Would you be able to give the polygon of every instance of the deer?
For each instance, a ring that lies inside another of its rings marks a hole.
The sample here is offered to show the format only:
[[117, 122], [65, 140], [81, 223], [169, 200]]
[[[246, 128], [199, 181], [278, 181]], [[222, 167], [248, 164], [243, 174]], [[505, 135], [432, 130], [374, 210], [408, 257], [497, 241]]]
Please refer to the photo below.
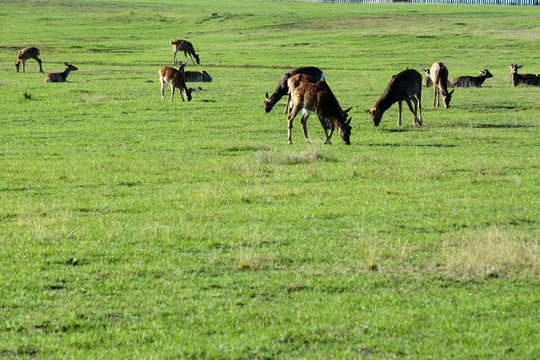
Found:
[[[326, 139], [325, 144], [331, 144], [331, 137], [336, 127], [338, 132], [345, 144], [350, 145], [351, 126], [350, 125], [351, 119], [347, 119], [336, 100], [334, 96], [326, 87], [311, 83], [302, 83], [292, 92], [291, 97], [293, 105], [291, 111], [288, 115], [288, 143], [292, 145], [292, 135], [293, 121], [300, 111], [304, 111], [300, 121], [306, 142], [311, 145], [307, 130], [307, 121], [312, 113], [316, 113], [326, 134]], [[330, 133], [327, 132], [330, 128]]]
[[184, 74], [184, 78], [185, 82], [212, 82], [213, 80], [209, 74], [206, 71], [202, 70], [200, 72], [196, 71], [185, 71]]
[[434, 93], [434, 99], [433, 106], [440, 106], [440, 97], [442, 94], [444, 107], [448, 109], [454, 90], [448, 93], [448, 70], [442, 62], [435, 62], [432, 66], [429, 74], [431, 79], [433, 83]]
[[511, 84], [513, 88], [521, 84], [528, 85], [536, 86], [540, 86], [540, 74], [518, 74], [516, 71], [524, 66], [522, 65], [513, 64], [508, 66], [511, 70]]
[[[422, 82], [422, 86], [430, 88], [433, 87], [433, 82], [431, 79], [430, 74], [430, 70], [428, 69], [422, 69], [422, 70], [426, 75]], [[448, 79], [447, 83], [447, 87], [453, 87], [450, 81]]]
[[19, 72], [19, 68], [22, 61], [22, 72], [25, 73], [25, 64], [26, 60], [31, 59], [33, 59], [37, 61], [39, 65], [40, 71], [38, 72], [44, 72], [42, 68], [42, 62], [38, 57], [40, 54], [40, 50], [34, 47], [27, 47], [18, 51], [17, 55], [17, 59], [15, 63], [14, 64], [16, 68], [16, 72]]
[[[290, 113], [292, 108], [291, 94], [296, 88], [302, 84], [307, 83], [312, 83], [320, 86], [327, 90], [334, 99], [335, 102], [342, 112], [344, 118], [348, 118], [348, 112], [352, 109], [342, 110], [342, 109], [326, 81], [322, 80], [317, 80], [317, 78], [304, 74], [298, 74], [288, 77], [287, 84], [289, 91], [288, 99], [287, 104], [287, 112], [285, 113]], [[332, 126], [328, 123], [322, 124], [323, 128], [329, 129]]]
[[176, 53], [183, 51], [185, 56], [185, 60], [187, 64], [187, 55], [189, 55], [193, 64], [200, 64], [199, 56], [197, 55], [191, 42], [186, 40], [182, 40], [178, 39], [174, 41], [171, 39], [170, 43], [173, 47], [173, 58], [174, 64], [178, 63], [176, 56]]
[[481, 86], [487, 78], [490, 78], [494, 76], [487, 69], [483, 69], [485, 70], [480, 71], [480, 75], [475, 77], [471, 76], [459, 76], [454, 78], [451, 84], [451, 86], [455, 88], [458, 87], [481, 87]]
[[[274, 91], [270, 97], [266, 92], [266, 99], [263, 103], [266, 113], [270, 112], [275, 104], [285, 95], [289, 93], [288, 85], [287, 82], [288, 78], [297, 74], [303, 74], [308, 75], [318, 80], [325, 80], [323, 72], [319, 69], [315, 67], [299, 67], [294, 69], [289, 72], [282, 75]], [[288, 113], [288, 108], [286, 108], [284, 113]]]
[[[385, 111], [390, 108], [393, 103], [398, 102], [398, 126], [401, 126], [402, 105], [402, 101], [406, 101], [407, 105], [414, 116], [414, 120], [413, 124], [422, 126], [421, 103], [422, 75], [417, 71], [413, 69], [407, 69], [397, 74], [392, 76], [389, 84], [375, 104], [373, 108], [365, 111], [371, 115], [375, 127], [379, 125]], [[411, 104], [414, 103], [414, 111]]]
[[46, 75], [44, 82], [67, 82], [67, 77], [71, 71], [76, 71], [79, 69], [78, 68], [66, 62], [66, 63], [63, 64], [67, 67], [66, 68], [63, 72], [50, 73]]
[[[168, 83], [171, 85], [171, 96], [170, 101], [174, 100], [173, 99], [175, 88], [178, 88], [183, 102], [184, 101], [190, 102], [192, 98], [191, 94], [191, 90], [187, 88], [185, 82], [183, 74], [185, 64], [180, 63], [178, 70], [171, 67], [165, 66], [159, 70], [160, 81], [161, 85], [161, 100], [164, 101], [164, 90]], [[185, 94], [186, 100], [183, 99]]]

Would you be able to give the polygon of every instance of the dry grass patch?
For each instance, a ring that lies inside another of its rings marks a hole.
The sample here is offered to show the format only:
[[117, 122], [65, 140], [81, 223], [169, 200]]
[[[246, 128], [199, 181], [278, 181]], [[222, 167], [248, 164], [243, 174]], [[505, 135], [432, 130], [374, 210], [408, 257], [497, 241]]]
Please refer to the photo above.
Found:
[[463, 277], [485, 276], [496, 277], [504, 275], [511, 276], [528, 276], [537, 277], [540, 273], [540, 251], [538, 239], [527, 239], [512, 231], [493, 226], [489, 228], [475, 231], [465, 234], [462, 238], [446, 242], [444, 249], [447, 261], [445, 269]]

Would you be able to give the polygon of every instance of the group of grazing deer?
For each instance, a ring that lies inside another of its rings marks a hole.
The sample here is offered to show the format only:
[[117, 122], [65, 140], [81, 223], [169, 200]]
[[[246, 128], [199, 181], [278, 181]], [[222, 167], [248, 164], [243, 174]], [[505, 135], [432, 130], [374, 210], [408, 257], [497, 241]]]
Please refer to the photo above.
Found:
[[[351, 120], [348, 116], [349, 109], [343, 110], [327, 83], [322, 71], [315, 67], [300, 67], [282, 75], [274, 91], [270, 96], [266, 92], [266, 99], [263, 103], [266, 113], [270, 112], [274, 106], [284, 95], [288, 95], [285, 113], [288, 113], [288, 143], [292, 144], [291, 130], [293, 126], [292, 122], [299, 112], [304, 111], [300, 121], [306, 142], [311, 143], [307, 130], [307, 120], [312, 113], [316, 113], [325, 132], [326, 136], [325, 144], [331, 144], [331, 137], [336, 127], [345, 144], [350, 144]], [[423, 122], [421, 111], [421, 86], [434, 88], [434, 97], [433, 106], [440, 106], [440, 99], [442, 95], [444, 108], [448, 108], [454, 91], [448, 91], [448, 87], [480, 87], [486, 79], [494, 76], [486, 69], [480, 71], [480, 76], [457, 76], [451, 83], [448, 79], [449, 71], [442, 62], [435, 62], [429, 70], [423, 69], [426, 76], [424, 80], [419, 72], [413, 69], [407, 69], [392, 77], [388, 85], [373, 107], [365, 112], [370, 113], [375, 127], [380, 124], [384, 112], [397, 102], [398, 106], [398, 126], [401, 126], [402, 102], [405, 101], [414, 116], [414, 124], [422, 126]], [[511, 86], [516, 86], [522, 84], [540, 86], [540, 74], [518, 74], [517, 70], [524, 65], [508, 65], [511, 70]]]
[[[40, 52], [38, 48], [32, 47], [27, 47], [18, 51], [17, 55], [17, 59], [15, 63], [16, 71], [19, 72], [20, 65], [22, 62], [22, 72], [25, 73], [25, 64], [28, 59], [33, 59], [37, 61], [39, 65], [40, 72], [44, 72], [42, 66], [42, 62], [39, 58]], [[67, 68], [62, 72], [56, 72], [47, 74], [45, 78], [44, 82], [67, 82], [67, 77], [71, 71], [75, 71], [79, 69], [74, 66], [67, 63], [63, 63]]]
[[[174, 64], [178, 64], [178, 70], [168, 66], [165, 66], [159, 70], [161, 89], [161, 99], [164, 100], [164, 90], [168, 83], [171, 85], [171, 102], [173, 99], [175, 88], [178, 88], [183, 102], [185, 97], [188, 102], [192, 99], [191, 90], [186, 87], [186, 82], [212, 82], [212, 79], [206, 71], [202, 70], [200, 72], [194, 71], [185, 71], [185, 66], [187, 63], [187, 56], [189, 55], [193, 65], [200, 64], [200, 60], [194, 49], [193, 45], [188, 41], [179, 39], [175, 41], [171, 40], [170, 43], [173, 47], [173, 60]], [[185, 56], [185, 62], [183, 63], [177, 61], [176, 54], [181, 51], [183, 51]]]
[[336, 127], [344, 143], [350, 145], [350, 140], [351, 128], [350, 123], [351, 119], [348, 118], [348, 112], [350, 108], [344, 111], [326, 82], [323, 72], [319, 69], [315, 67], [299, 67], [283, 75], [280, 79], [276, 88], [270, 97], [266, 92], [266, 99], [263, 103], [266, 112], [269, 113], [273, 107], [284, 95], [288, 95], [287, 107], [285, 112], [288, 113], [288, 142], [292, 145], [292, 136], [291, 131], [293, 127], [293, 121], [300, 111], [304, 111], [300, 121], [307, 144], [311, 143], [307, 130], [307, 120], [312, 113], [316, 113], [325, 132], [326, 136], [325, 144], [331, 144], [331, 137]]

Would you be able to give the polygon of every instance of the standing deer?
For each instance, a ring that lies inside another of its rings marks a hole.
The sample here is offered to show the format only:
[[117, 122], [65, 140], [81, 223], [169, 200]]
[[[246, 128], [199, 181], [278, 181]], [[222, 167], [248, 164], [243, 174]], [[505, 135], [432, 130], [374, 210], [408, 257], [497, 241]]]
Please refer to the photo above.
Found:
[[443, 98], [444, 107], [448, 109], [454, 90], [448, 93], [448, 70], [442, 62], [435, 62], [432, 66], [429, 74], [431, 79], [433, 83], [434, 93], [434, 99], [433, 106], [440, 106], [440, 94]]
[[206, 71], [202, 70], [200, 72], [196, 71], [186, 71], [184, 72], [184, 76], [185, 82], [212, 82], [213, 80], [209, 74]]
[[189, 41], [183, 40], [178, 39], [173, 42], [172, 38], [170, 42], [173, 47], [173, 56], [174, 64], [178, 64], [177, 63], [176, 53], [183, 51], [185, 56], [185, 61], [187, 64], [187, 55], [189, 55], [193, 64], [200, 64], [199, 56], [196, 53], [193, 46]]
[[17, 59], [15, 63], [14, 64], [16, 68], [16, 71], [19, 72], [19, 68], [22, 61], [23, 68], [22, 71], [24, 74], [25, 70], [25, 64], [26, 60], [31, 59], [33, 59], [37, 61], [39, 65], [40, 71], [41, 72], [43, 72], [42, 66], [42, 62], [38, 57], [40, 54], [40, 50], [34, 47], [27, 47], [18, 51], [17, 55]]
[[[325, 87], [311, 83], [302, 83], [292, 92], [291, 97], [293, 104], [291, 111], [288, 116], [288, 142], [292, 145], [292, 136], [291, 131], [293, 127], [293, 121], [299, 112], [304, 111], [300, 121], [307, 144], [311, 143], [307, 130], [307, 121], [311, 113], [315, 112], [319, 118], [326, 135], [326, 139], [325, 144], [331, 144], [331, 138], [335, 128], [337, 127], [338, 132], [345, 144], [350, 145], [350, 136], [351, 132], [350, 119], [347, 119], [336, 100], [333, 94]], [[327, 133], [330, 128], [330, 134]]]
[[[402, 101], [406, 101], [407, 105], [414, 116], [414, 123], [422, 127], [421, 102], [422, 76], [418, 71], [412, 69], [407, 69], [392, 77], [387, 87], [372, 109], [365, 111], [371, 115], [375, 127], [379, 125], [385, 111], [390, 108], [393, 103], [398, 102], [398, 126], [401, 126], [402, 105]], [[414, 111], [411, 104], [414, 103]]]
[[[185, 81], [183, 75], [183, 71], [185, 64], [180, 63], [178, 71], [171, 67], [165, 66], [159, 70], [160, 79], [161, 87], [161, 100], [164, 101], [164, 90], [168, 83], [171, 85], [171, 96], [170, 101], [174, 100], [173, 99], [175, 88], [178, 88], [182, 99], [182, 101], [191, 101], [191, 91], [186, 86]], [[185, 94], [186, 100], [183, 99]]]
[[[433, 82], [430, 76], [430, 70], [428, 69], [422, 69], [422, 70], [426, 75], [423, 80], [422, 82], [422, 86], [430, 88], [433, 87]], [[453, 87], [450, 81], [448, 79], [447, 83], [447, 87]]]
[[487, 78], [491, 78], [493, 76], [488, 69], [483, 69], [485, 70], [480, 71], [480, 75], [476, 77], [470, 76], [459, 76], [453, 79], [451, 86], [455, 88], [456, 87], [480, 87]]
[[63, 63], [66, 67], [66, 69], [62, 72], [50, 73], [46, 75], [44, 82], [67, 82], [67, 77], [71, 71], [75, 71], [79, 69], [78, 68], [74, 66], [67, 63]]
[[[270, 112], [275, 104], [285, 95], [289, 93], [287, 81], [289, 77], [298, 74], [305, 74], [310, 76], [318, 80], [325, 80], [323, 72], [319, 69], [315, 67], [298, 67], [289, 72], [282, 75], [272, 95], [270, 96], [266, 92], [266, 99], [263, 103], [266, 113]], [[285, 114], [288, 110], [286, 107]]]
[[540, 86], [540, 74], [518, 74], [516, 71], [524, 66], [515, 64], [507, 66], [511, 69], [511, 85], [514, 87], [520, 85], [520, 84], [536, 86]]
[[[328, 84], [323, 80], [319, 80], [311, 76], [303, 74], [297, 74], [288, 78], [287, 84], [289, 91], [288, 99], [287, 104], [287, 113], [290, 113], [292, 108], [291, 94], [297, 87], [305, 83], [310, 83], [318, 85], [327, 90], [332, 97], [333, 97], [335, 102], [342, 112], [344, 118], [348, 118], [348, 113], [351, 108], [346, 110], [342, 110], [340, 105], [335, 96], [331, 90]], [[326, 124], [322, 124], [323, 128], [329, 129], [331, 127], [329, 123], [324, 123]]]

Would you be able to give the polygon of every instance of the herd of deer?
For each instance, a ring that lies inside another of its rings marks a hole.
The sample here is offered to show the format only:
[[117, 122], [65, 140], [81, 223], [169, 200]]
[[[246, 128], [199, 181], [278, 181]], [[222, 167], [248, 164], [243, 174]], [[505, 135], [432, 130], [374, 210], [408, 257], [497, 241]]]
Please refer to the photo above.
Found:
[[[326, 134], [325, 144], [331, 144], [331, 137], [336, 128], [345, 144], [350, 144], [351, 120], [348, 115], [349, 109], [343, 110], [326, 81], [322, 71], [315, 67], [300, 67], [282, 75], [271, 97], [266, 92], [266, 99], [263, 103], [267, 114], [284, 95], [288, 95], [286, 110], [288, 122], [288, 142], [292, 143], [293, 120], [302, 111], [301, 124], [306, 142], [310, 143], [307, 128], [307, 121], [312, 113], [316, 113]], [[448, 79], [448, 70], [442, 62], [435, 62], [429, 70], [423, 69], [426, 76], [424, 80], [419, 72], [413, 69], [407, 69], [392, 77], [388, 85], [373, 107], [365, 112], [370, 113], [375, 127], [380, 124], [384, 112], [397, 102], [398, 106], [398, 126], [401, 126], [402, 102], [405, 101], [413, 114], [415, 125], [422, 126], [421, 101], [421, 86], [434, 88], [433, 106], [440, 106], [440, 99], [442, 95], [444, 107], [448, 108], [454, 91], [448, 91], [448, 87], [480, 87], [487, 78], [494, 77], [487, 69], [482, 70], [479, 76], [461, 76], [454, 78], [451, 83]], [[185, 40], [171, 40], [170, 43], [173, 47], [173, 62], [178, 65], [178, 70], [166, 65], [159, 70], [161, 89], [161, 99], [164, 100], [164, 90], [167, 84], [171, 85], [171, 102], [176, 88], [178, 89], [183, 101], [192, 99], [191, 90], [187, 88], [186, 82], [209, 82], [213, 79], [204, 71], [184, 71], [189, 56], [193, 64], [200, 64], [199, 58], [190, 42]], [[515, 87], [522, 84], [540, 86], [540, 74], [518, 74], [518, 70], [524, 65], [508, 65], [511, 70], [511, 85]], [[19, 51], [15, 65], [18, 73], [21, 62], [25, 73], [25, 61], [32, 58], [37, 61], [42, 72], [42, 62], [39, 58], [40, 52], [36, 47], [28, 47]], [[66, 68], [63, 72], [49, 73], [44, 82], [66, 82], [70, 72], [79, 69], [65, 62]], [[185, 56], [185, 63], [177, 61], [176, 54], [183, 51]]]
[[[184, 102], [184, 95], [187, 101], [191, 101], [191, 90], [187, 88], [185, 82], [211, 82], [212, 79], [208, 73], [203, 70], [199, 72], [195, 71], [185, 71], [184, 68], [187, 62], [187, 56], [189, 55], [194, 65], [199, 63], [199, 58], [190, 42], [185, 40], [170, 41], [173, 48], [173, 62], [177, 64], [176, 54], [183, 50], [186, 60], [183, 65], [180, 61], [178, 70], [166, 66], [159, 70], [162, 100], [164, 100], [164, 90], [167, 84], [171, 84], [171, 101], [172, 101], [175, 89], [179, 89]], [[40, 53], [39, 49], [32, 47], [27, 47], [20, 50], [17, 55], [17, 59], [15, 63], [16, 70], [18, 73], [22, 62], [22, 72], [25, 73], [25, 64], [27, 60], [32, 59], [36, 60], [39, 64], [40, 72], [43, 72], [42, 62], [39, 58]], [[67, 82], [67, 77], [71, 71], [75, 71], [79, 68], [65, 62], [66, 69], [62, 72], [48, 73], [45, 78], [45, 82]]]
[[[306, 125], [309, 117], [312, 113], [316, 113], [326, 134], [325, 144], [331, 144], [331, 136], [336, 127], [345, 144], [350, 144], [351, 120], [348, 116], [349, 109], [343, 110], [325, 80], [324, 74], [320, 69], [313, 67], [300, 67], [286, 73], [281, 77], [275, 90], [270, 96], [266, 92], [266, 99], [263, 104], [267, 113], [271, 111], [274, 106], [284, 95], [289, 94], [286, 109], [288, 116], [288, 142], [292, 144], [291, 131], [293, 121], [300, 111], [304, 111], [300, 121], [306, 141], [310, 143]], [[486, 68], [477, 77], [467, 76], [455, 77], [451, 83], [448, 79], [448, 70], [442, 62], [435, 62], [429, 70], [423, 69], [426, 75], [424, 80], [419, 72], [413, 69], [407, 69], [392, 77], [388, 85], [373, 107], [365, 112], [370, 113], [375, 127], [380, 124], [384, 112], [397, 102], [398, 106], [398, 126], [401, 126], [402, 102], [405, 101], [414, 116], [414, 124], [422, 126], [421, 105], [421, 92], [422, 86], [427, 87], [433, 86], [434, 92], [433, 106], [440, 106], [440, 99], [442, 95], [444, 107], [448, 108], [454, 91], [448, 91], [448, 87], [480, 87], [487, 78], [494, 77]], [[516, 86], [522, 84], [540, 86], [540, 74], [518, 74], [517, 70], [524, 65], [508, 65], [511, 70], [511, 86]]]

